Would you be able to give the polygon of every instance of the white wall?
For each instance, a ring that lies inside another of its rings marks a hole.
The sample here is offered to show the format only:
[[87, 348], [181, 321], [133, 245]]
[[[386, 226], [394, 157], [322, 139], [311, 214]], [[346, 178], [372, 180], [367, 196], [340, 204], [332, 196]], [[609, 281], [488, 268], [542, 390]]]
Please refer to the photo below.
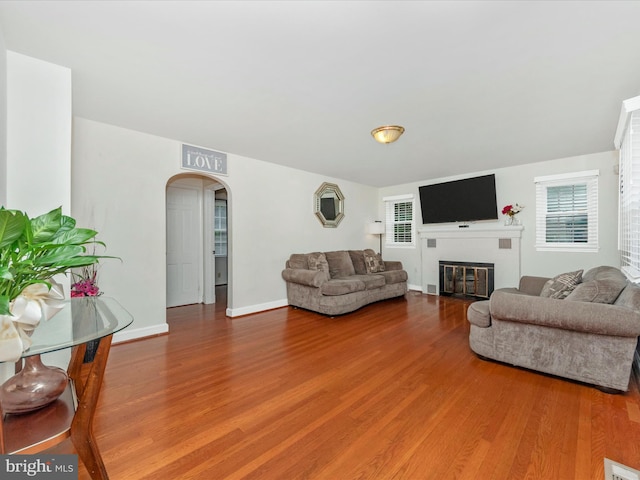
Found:
[[6, 204], [8, 208], [26, 211], [32, 217], [62, 206], [65, 215], [70, 213], [71, 131], [71, 73], [69, 69], [9, 51], [7, 55], [7, 87], [8, 91], [7, 110], [7, 171]]
[[0, 205], [6, 205], [7, 169], [7, 144], [6, 140], [7, 130], [7, 86], [6, 82], [7, 76], [7, 51], [5, 45], [3, 34], [0, 28]]
[[[492, 173], [496, 175], [497, 200], [499, 212], [504, 205], [516, 203], [526, 206], [518, 216], [524, 227], [521, 248], [521, 271], [523, 275], [552, 276], [562, 272], [581, 268], [586, 269], [600, 265], [619, 265], [617, 246], [617, 219], [618, 177], [613, 171], [619, 157], [616, 151], [601, 153], [534, 163], [521, 166], [471, 173], [460, 176], [426, 180], [413, 183], [389, 187], [380, 189], [378, 203], [380, 215], [383, 211], [382, 197], [409, 193], [416, 194], [418, 229], [421, 225], [421, 212], [419, 202], [418, 189], [421, 185]], [[595, 169], [600, 170], [599, 187], [599, 252], [595, 253], [538, 252], [535, 248], [535, 192], [534, 177]], [[402, 260], [409, 275], [409, 285], [418, 289], [422, 284], [421, 271], [420, 246], [419, 242], [415, 249], [384, 249], [384, 258]], [[503, 224], [503, 217], [496, 222], [482, 222]]]
[[[7, 151], [6, 138], [7, 100], [7, 89], [6, 85], [7, 69], [6, 59], [7, 53], [1, 28], [0, 31], [0, 206], [6, 205], [7, 169], [6, 155]], [[13, 364], [2, 364], [0, 367], [0, 382], [3, 382], [10, 377], [13, 371]]]
[[[107, 295], [114, 297], [134, 315], [134, 324], [127, 329], [130, 335], [152, 334], [166, 330], [165, 313], [165, 186], [170, 177], [189, 172], [180, 168], [181, 142], [75, 117], [74, 122], [73, 160], [72, 169], [73, 214], [81, 224], [94, 227], [108, 247], [106, 254], [120, 256], [122, 261], [104, 260], [100, 268], [100, 285]], [[285, 261], [291, 253], [350, 248], [376, 248], [378, 238], [365, 234], [365, 227], [377, 214], [377, 189], [228, 153], [228, 175], [217, 178], [227, 188], [229, 203], [229, 259], [228, 314], [236, 316], [286, 304], [285, 282], [280, 278]], [[337, 229], [324, 229], [313, 213], [313, 194], [323, 181], [337, 182], [345, 196], [345, 217]], [[215, 150], [215, 145], [203, 146]]]

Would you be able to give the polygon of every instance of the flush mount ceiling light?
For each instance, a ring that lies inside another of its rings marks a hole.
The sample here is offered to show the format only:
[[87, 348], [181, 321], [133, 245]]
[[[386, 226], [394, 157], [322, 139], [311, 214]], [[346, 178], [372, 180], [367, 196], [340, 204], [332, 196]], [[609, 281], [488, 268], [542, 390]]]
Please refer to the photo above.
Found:
[[382, 126], [374, 129], [371, 133], [375, 140], [379, 142], [379, 143], [388, 144], [396, 141], [405, 131], [404, 127], [395, 125], [390, 125], [386, 126]]

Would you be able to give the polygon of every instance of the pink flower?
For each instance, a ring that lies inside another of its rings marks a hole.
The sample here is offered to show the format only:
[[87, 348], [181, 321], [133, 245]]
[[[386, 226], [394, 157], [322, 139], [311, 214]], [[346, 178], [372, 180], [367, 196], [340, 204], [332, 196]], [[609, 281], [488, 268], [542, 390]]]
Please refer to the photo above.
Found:
[[98, 286], [95, 283], [95, 275], [90, 278], [83, 278], [79, 281], [71, 285], [71, 297], [95, 296], [99, 296], [101, 293]]

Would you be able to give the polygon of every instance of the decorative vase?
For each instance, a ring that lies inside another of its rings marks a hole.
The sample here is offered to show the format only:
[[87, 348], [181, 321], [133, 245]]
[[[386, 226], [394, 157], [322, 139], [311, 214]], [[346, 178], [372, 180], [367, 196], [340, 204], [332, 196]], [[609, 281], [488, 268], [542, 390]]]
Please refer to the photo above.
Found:
[[0, 398], [3, 412], [17, 414], [30, 412], [41, 408], [55, 401], [64, 391], [68, 383], [67, 373], [62, 368], [45, 366], [42, 362], [40, 355], [26, 356], [22, 370], [2, 384], [0, 391]]
[[[73, 327], [73, 333], [75, 338], [81, 338], [92, 334], [97, 328], [96, 322], [99, 317], [97, 311], [96, 300], [97, 296], [85, 296], [83, 297], [76, 297], [71, 304], [72, 316], [75, 318], [83, 318], [84, 322], [74, 322]], [[91, 363], [95, 356], [100, 340], [93, 340], [86, 343], [86, 349], [83, 363]]]
[[513, 225], [514, 220], [514, 216], [510, 215], [507, 215], [505, 219], [504, 224], [505, 226], [509, 226]]

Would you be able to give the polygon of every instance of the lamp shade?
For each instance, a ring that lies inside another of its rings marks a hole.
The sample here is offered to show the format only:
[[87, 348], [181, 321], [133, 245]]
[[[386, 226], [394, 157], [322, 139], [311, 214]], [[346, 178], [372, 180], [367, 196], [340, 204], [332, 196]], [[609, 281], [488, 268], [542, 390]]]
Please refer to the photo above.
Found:
[[381, 235], [385, 233], [385, 226], [383, 222], [377, 221], [378, 222], [373, 222], [368, 224], [367, 229], [368, 233], [371, 234], [377, 235]]
[[371, 133], [375, 140], [381, 143], [386, 144], [394, 142], [403, 134], [405, 130], [404, 127], [395, 125], [390, 125], [386, 126], [382, 126], [374, 129]]

